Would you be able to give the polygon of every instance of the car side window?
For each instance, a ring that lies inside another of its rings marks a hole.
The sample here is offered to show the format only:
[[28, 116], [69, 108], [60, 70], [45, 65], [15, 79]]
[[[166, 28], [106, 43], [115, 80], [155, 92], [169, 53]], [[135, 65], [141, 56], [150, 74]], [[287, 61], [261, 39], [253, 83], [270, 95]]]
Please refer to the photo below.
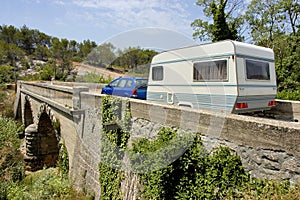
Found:
[[136, 80], [136, 88], [145, 87], [147, 87], [147, 84], [148, 80], [146, 79], [138, 79], [140, 80]]
[[119, 87], [124, 88], [126, 84], [127, 80], [125, 79], [121, 79], [118, 84], [117, 87]]
[[127, 82], [125, 86], [127, 88], [131, 88], [132, 86], [132, 80], [127, 80]]

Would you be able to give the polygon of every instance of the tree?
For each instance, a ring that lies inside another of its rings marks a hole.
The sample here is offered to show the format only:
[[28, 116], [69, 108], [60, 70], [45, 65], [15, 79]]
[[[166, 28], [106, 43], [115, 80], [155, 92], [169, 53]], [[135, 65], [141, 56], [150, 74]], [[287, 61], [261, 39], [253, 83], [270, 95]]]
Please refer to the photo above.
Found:
[[237, 30], [236, 32], [235, 28], [229, 28], [229, 26], [226, 22], [225, 13], [225, 7], [226, 5], [223, 0], [220, 0], [220, 4], [217, 6], [214, 0], [211, 4], [212, 12], [213, 13], [214, 25], [212, 29], [212, 35], [214, 36], [213, 41], [218, 41], [228, 39], [236, 40], [237, 38]]
[[84, 40], [82, 44], [81, 42], [78, 46], [79, 48], [79, 53], [78, 53], [80, 57], [85, 58], [88, 56], [88, 55], [92, 50], [93, 49], [97, 47], [97, 44], [95, 42], [88, 40]]
[[284, 19], [286, 19], [287, 23], [291, 29], [293, 34], [293, 35], [297, 35], [296, 34], [298, 27], [300, 19], [300, 5], [299, 0], [285, 0], [280, 2], [280, 6], [284, 14]]
[[[243, 19], [240, 13], [244, 5], [243, 0], [199, 0], [195, 3], [199, 6], [203, 8], [203, 13], [207, 19], [206, 21], [201, 19], [196, 19], [191, 25], [194, 30], [193, 38], [198, 38], [202, 41], [209, 40], [217, 41], [227, 39], [238, 40], [242, 40]], [[211, 23], [211, 19], [213, 19], [213, 23]]]
[[148, 73], [150, 65], [152, 59], [157, 53], [156, 51], [148, 49], [142, 49], [139, 47], [130, 47], [122, 51], [122, 50], [119, 49], [117, 55], [118, 55], [116, 59], [114, 60], [113, 65], [119, 66], [123, 66], [124, 71], [128, 71], [128, 69], [131, 69], [131, 72], [137, 74], [144, 76], [146, 76]]
[[14, 78], [14, 74], [13, 67], [12, 67], [8, 65], [0, 65], [0, 84], [5, 83], [13, 82]]
[[44, 46], [40, 44], [37, 44], [37, 48], [36, 46], [34, 53], [32, 54], [34, 55], [36, 59], [45, 61], [46, 60], [47, 60], [50, 55], [50, 53], [47, 47]]
[[283, 21], [284, 19], [280, 13], [280, 0], [267, 0], [263, 1], [259, 0], [252, 0], [249, 6], [245, 16], [246, 20], [249, 24], [253, 41], [257, 44], [267, 47], [273, 48], [274, 46], [273, 42], [277, 36], [282, 35], [284, 31], [283, 27], [284, 27]]
[[2, 40], [6, 42], [7, 43], [15, 43], [16, 45], [16, 34], [18, 30], [13, 26], [12, 26], [2, 25], [4, 26], [0, 26], [0, 40]]
[[298, 46], [300, 39], [300, 33], [298, 30], [298, 33], [294, 36], [293, 34], [289, 35], [285, 35], [281, 37], [281, 40], [277, 40], [275, 44], [277, 48], [275, 49], [280, 49], [284, 52], [280, 56], [279, 58], [278, 53], [276, 54], [277, 60], [276, 64], [277, 80], [277, 82], [279, 91], [295, 91], [300, 90], [300, 51], [299, 44]]
[[15, 44], [13, 43], [8, 43], [4, 41], [0, 41], [0, 57], [1, 55], [0, 62], [1, 62], [0, 64], [8, 64], [14, 66], [17, 60], [25, 55], [25, 52]]
[[17, 45], [25, 51], [27, 55], [31, 55], [34, 51], [35, 45], [34, 31], [30, 29], [25, 25], [20, 28], [20, 29], [16, 34], [17, 41]]
[[54, 58], [55, 59], [54, 72], [54, 78], [57, 79], [62, 80], [66, 80], [67, 76], [71, 74], [71, 72], [74, 68], [71, 61], [72, 55], [70, 44], [70, 42], [66, 39], [61, 39], [61, 40], [57, 38], [52, 38], [52, 45], [50, 49], [50, 51], [53, 59]]
[[105, 43], [93, 49], [91, 53], [87, 56], [86, 61], [88, 63], [93, 65], [97, 65], [101, 67], [110, 67], [116, 57], [114, 53], [114, 51], [115, 47], [110, 43]]

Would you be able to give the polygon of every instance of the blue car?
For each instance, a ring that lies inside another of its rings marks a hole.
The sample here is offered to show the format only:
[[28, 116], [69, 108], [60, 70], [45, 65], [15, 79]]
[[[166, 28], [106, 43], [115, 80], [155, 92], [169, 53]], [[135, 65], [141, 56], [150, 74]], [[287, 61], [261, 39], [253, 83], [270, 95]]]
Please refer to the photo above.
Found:
[[102, 89], [101, 94], [115, 95], [118, 96], [134, 98], [141, 99], [146, 99], [148, 78], [125, 77], [120, 77], [115, 79]]

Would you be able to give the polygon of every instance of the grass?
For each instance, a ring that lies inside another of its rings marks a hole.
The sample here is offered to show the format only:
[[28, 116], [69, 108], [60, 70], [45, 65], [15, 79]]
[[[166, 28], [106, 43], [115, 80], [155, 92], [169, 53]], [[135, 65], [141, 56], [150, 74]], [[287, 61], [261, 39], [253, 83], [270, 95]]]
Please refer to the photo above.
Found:
[[54, 168], [48, 168], [50, 169], [45, 169], [34, 173], [26, 177], [21, 181], [17, 183], [13, 183], [8, 190], [7, 198], [12, 200], [27, 199], [33, 200], [48, 199], [59, 199], [70, 200], [75, 199], [82, 200], [93, 199], [93, 195], [86, 195], [82, 193], [78, 192], [72, 188], [72, 185], [69, 180], [60, 176], [58, 170]]
[[0, 192], [0, 200], [15, 200], [54, 199], [77, 199], [82, 200], [93, 199], [92, 195], [88, 195], [78, 192], [72, 188], [72, 184], [67, 177], [64, 177], [59, 174], [57, 169], [52, 168], [43, 170], [28, 176], [25, 176], [23, 159], [20, 154], [20, 147], [21, 141], [18, 137], [18, 133], [23, 131], [23, 127], [21, 123], [16, 121], [11, 118], [0, 116]]

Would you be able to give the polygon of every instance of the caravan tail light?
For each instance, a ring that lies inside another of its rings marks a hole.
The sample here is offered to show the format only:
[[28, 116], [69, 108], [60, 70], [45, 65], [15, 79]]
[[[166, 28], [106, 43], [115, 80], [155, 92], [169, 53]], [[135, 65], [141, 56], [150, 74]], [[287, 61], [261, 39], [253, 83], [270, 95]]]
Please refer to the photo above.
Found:
[[248, 103], [236, 103], [236, 109], [244, 109], [248, 108]]
[[269, 107], [276, 106], [276, 101], [274, 99], [273, 101], [269, 101], [268, 104]]

